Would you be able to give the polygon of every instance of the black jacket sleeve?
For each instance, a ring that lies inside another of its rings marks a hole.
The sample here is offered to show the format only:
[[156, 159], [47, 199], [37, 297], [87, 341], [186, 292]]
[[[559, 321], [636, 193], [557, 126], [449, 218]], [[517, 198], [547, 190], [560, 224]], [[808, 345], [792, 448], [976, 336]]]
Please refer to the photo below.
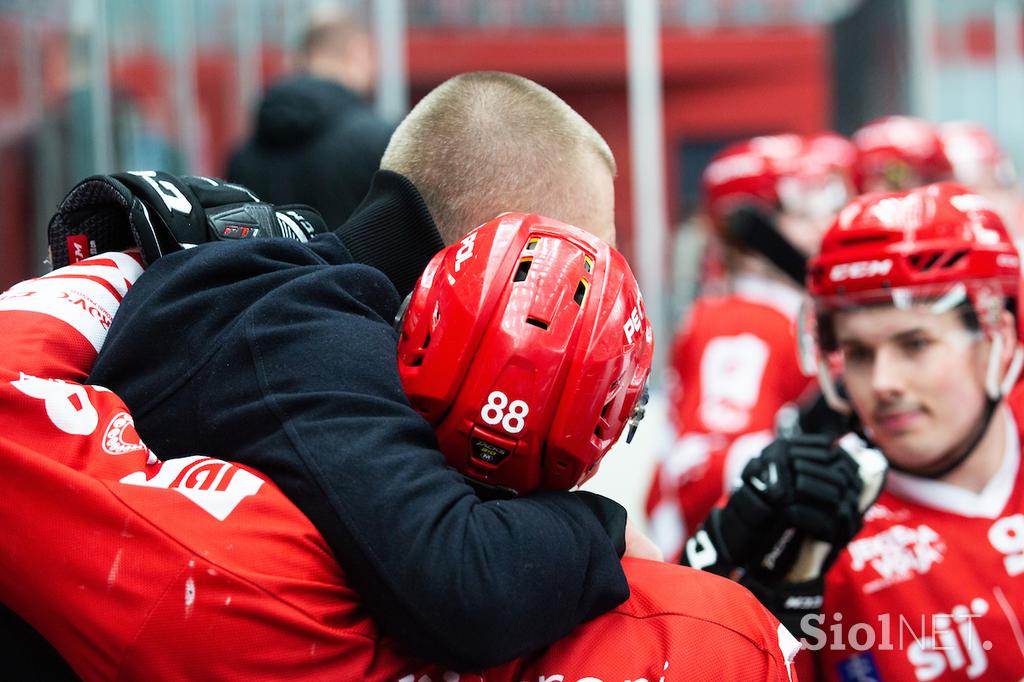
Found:
[[141, 436], [162, 458], [201, 452], [239, 461], [265, 472], [320, 530], [378, 623], [415, 655], [463, 669], [490, 666], [555, 642], [579, 624], [621, 603], [629, 595], [612, 537], [622, 538], [625, 512], [611, 500], [584, 493], [550, 492], [508, 501], [482, 501], [438, 453], [431, 428], [407, 403], [398, 378], [395, 334], [389, 322], [399, 301], [393, 287], [381, 273], [365, 265], [338, 265], [340, 241], [328, 234], [310, 248], [283, 240], [207, 245], [159, 260], [126, 297], [91, 379], [116, 391], [131, 408]]

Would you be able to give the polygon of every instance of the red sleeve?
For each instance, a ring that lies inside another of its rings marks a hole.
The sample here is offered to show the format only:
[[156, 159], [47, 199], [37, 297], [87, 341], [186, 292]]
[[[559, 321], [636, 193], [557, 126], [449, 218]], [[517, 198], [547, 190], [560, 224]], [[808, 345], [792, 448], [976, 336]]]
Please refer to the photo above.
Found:
[[75, 382], [86, 375], [121, 297], [142, 269], [119, 254], [107, 254], [17, 285], [0, 296], [0, 528], [5, 528], [5, 546], [0, 555], [0, 600], [45, 636], [83, 679], [360, 679], [371, 664], [396, 674], [410, 664], [378, 646], [375, 630], [320, 537], [288, 500], [260, 475], [225, 461], [193, 456], [161, 464], [138, 438], [123, 402], [111, 391]]
[[749, 679], [783, 682], [796, 679], [792, 666], [799, 645], [746, 589], [724, 578], [665, 563], [626, 558], [623, 563], [631, 588], [631, 597], [624, 605], [579, 628], [572, 636], [550, 648], [538, 661], [527, 666], [513, 679], [554, 679], [557, 674], [571, 680], [588, 676], [602, 680], [627, 679], [710, 681]]
[[0, 295], [0, 314], [4, 332], [0, 339], [0, 372], [23, 372], [37, 377], [77, 381], [85, 379], [105, 338], [113, 317], [124, 295], [142, 272], [142, 268], [132, 256], [120, 253], [107, 253], [15, 285]]

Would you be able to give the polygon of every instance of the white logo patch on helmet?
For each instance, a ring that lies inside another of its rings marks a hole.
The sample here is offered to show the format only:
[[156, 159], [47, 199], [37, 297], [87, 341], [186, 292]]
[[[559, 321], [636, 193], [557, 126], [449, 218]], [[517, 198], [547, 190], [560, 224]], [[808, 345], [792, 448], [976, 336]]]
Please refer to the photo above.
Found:
[[455, 255], [455, 271], [459, 272], [463, 263], [473, 255], [473, 251], [475, 240], [477, 233], [473, 232], [463, 239]]
[[834, 282], [887, 275], [891, 271], [893, 263], [891, 259], [873, 260], [837, 264], [831, 268], [829, 275], [829, 279]]

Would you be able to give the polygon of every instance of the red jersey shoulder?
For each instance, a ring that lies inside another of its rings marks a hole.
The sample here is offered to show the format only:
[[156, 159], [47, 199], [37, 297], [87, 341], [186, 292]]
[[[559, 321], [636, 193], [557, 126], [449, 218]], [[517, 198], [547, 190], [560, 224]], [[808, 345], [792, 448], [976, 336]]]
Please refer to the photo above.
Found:
[[576, 629], [571, 636], [558, 642], [533, 661], [519, 662], [484, 674], [484, 679], [524, 681], [604, 679], [716, 681], [726, 679], [754, 679], [781, 682], [796, 678], [791, 666], [799, 645], [745, 589], [723, 578], [676, 565], [627, 558], [622, 561], [632, 591], [628, 602]]

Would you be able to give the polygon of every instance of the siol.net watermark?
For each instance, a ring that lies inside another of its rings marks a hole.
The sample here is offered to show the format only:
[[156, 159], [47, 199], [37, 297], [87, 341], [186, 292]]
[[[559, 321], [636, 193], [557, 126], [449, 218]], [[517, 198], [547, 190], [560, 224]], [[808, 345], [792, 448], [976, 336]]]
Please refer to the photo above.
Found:
[[975, 597], [966, 605], [956, 605], [948, 613], [922, 614], [917, 617], [900, 614], [880, 613], [873, 622], [845, 622], [841, 612], [805, 615], [800, 622], [804, 633], [804, 648], [813, 651], [903, 651], [918, 674], [918, 679], [935, 679], [931, 675], [947, 670], [965, 669], [974, 674], [988, 668], [988, 653], [994, 644], [980, 635], [975, 621], [988, 613], [989, 605], [985, 599]]

